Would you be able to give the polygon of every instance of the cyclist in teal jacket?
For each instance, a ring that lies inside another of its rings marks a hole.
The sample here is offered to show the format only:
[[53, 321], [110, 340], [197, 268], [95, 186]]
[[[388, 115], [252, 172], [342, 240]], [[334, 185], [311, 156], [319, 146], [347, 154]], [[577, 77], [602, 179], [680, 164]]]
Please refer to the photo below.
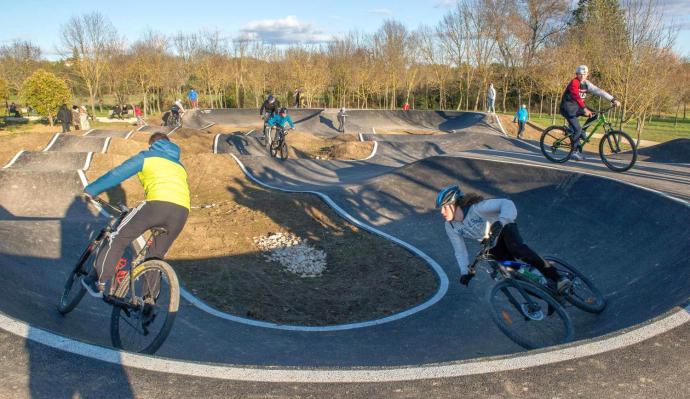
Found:
[[287, 108], [283, 107], [279, 111], [278, 113], [268, 120], [267, 124], [270, 126], [275, 126], [277, 125], [284, 128], [286, 123], [289, 124], [292, 129], [296, 128], [292, 119], [288, 114]]

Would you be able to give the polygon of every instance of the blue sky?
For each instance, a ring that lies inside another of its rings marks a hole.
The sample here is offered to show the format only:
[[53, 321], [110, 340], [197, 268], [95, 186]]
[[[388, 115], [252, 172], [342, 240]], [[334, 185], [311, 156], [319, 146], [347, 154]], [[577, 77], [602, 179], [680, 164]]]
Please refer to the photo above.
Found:
[[[0, 11], [0, 44], [19, 38], [33, 41], [41, 47], [48, 58], [54, 58], [59, 39], [60, 26], [72, 16], [93, 11], [99, 11], [110, 19], [120, 34], [130, 41], [137, 38], [148, 29], [168, 34], [205, 30], [219, 30], [229, 37], [244, 35], [260, 37], [282, 43], [298, 40], [318, 40], [354, 30], [369, 32], [375, 31], [386, 18], [394, 18], [413, 29], [422, 24], [434, 25], [441, 19], [452, 0], [414, 0], [380, 1], [343, 0], [326, 2], [306, 1], [275, 1], [271, 0], [247, 1], [189, 0], [185, 1], [169, 0], [145, 0], [93, 1], [73, 0], [59, 1], [18, 0], [2, 4]], [[680, 28], [676, 49], [680, 54], [690, 57], [690, 0], [661, 0], [667, 13]]]

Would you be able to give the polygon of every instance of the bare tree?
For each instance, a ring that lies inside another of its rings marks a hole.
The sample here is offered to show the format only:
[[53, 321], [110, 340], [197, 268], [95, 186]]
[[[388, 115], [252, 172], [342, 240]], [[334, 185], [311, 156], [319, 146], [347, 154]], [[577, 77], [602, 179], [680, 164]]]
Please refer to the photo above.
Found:
[[111, 22], [99, 12], [95, 12], [73, 17], [62, 27], [62, 52], [69, 57], [76, 74], [82, 79], [88, 91], [91, 109], [95, 115], [96, 96], [99, 90], [106, 67], [113, 49], [117, 43], [117, 32]]

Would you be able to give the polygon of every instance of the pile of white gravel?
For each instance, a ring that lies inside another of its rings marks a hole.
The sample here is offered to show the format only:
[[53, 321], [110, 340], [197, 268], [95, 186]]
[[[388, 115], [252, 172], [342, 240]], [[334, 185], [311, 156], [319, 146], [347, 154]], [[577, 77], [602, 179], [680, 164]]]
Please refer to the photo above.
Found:
[[326, 253], [311, 246], [304, 240], [292, 233], [270, 233], [265, 236], [254, 238], [254, 242], [258, 245], [267, 261], [276, 262], [282, 265], [287, 271], [305, 278], [316, 277], [320, 276], [326, 268]]

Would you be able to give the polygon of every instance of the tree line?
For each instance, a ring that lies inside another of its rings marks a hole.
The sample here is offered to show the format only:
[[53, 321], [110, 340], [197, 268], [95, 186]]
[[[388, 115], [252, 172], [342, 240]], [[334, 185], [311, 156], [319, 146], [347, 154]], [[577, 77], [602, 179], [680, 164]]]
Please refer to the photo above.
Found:
[[[18, 40], [0, 48], [0, 96], [21, 95], [26, 78], [40, 69], [65, 81], [72, 95], [87, 98], [93, 113], [106, 96], [113, 96], [119, 104], [141, 103], [145, 113], [159, 112], [192, 87], [200, 93], [200, 105], [207, 107], [258, 107], [269, 92], [286, 104], [293, 104], [293, 90], [301, 89], [304, 107], [398, 108], [407, 101], [413, 109], [483, 110], [488, 84], [493, 83], [498, 93], [496, 104], [498, 111], [511, 111], [524, 102], [532, 112], [557, 114], [561, 94], [578, 64], [589, 64], [591, 79], [624, 103], [614, 116], [620, 124], [635, 118], [639, 134], [653, 112], [683, 113], [690, 98], [690, 63], [673, 52], [677, 32], [661, 13], [658, 1], [622, 0], [581, 0], [573, 6], [570, 0], [458, 0], [435, 25], [410, 28], [395, 20], [387, 20], [373, 33], [352, 32], [322, 44], [302, 44], [285, 47], [243, 38], [227, 38], [219, 32], [179, 33], [170, 37], [150, 30], [134, 42], [126, 43], [106, 16], [96, 12], [73, 17], [60, 28], [61, 61], [44, 61], [40, 49], [30, 42]], [[590, 103], [595, 110], [601, 103]]]

